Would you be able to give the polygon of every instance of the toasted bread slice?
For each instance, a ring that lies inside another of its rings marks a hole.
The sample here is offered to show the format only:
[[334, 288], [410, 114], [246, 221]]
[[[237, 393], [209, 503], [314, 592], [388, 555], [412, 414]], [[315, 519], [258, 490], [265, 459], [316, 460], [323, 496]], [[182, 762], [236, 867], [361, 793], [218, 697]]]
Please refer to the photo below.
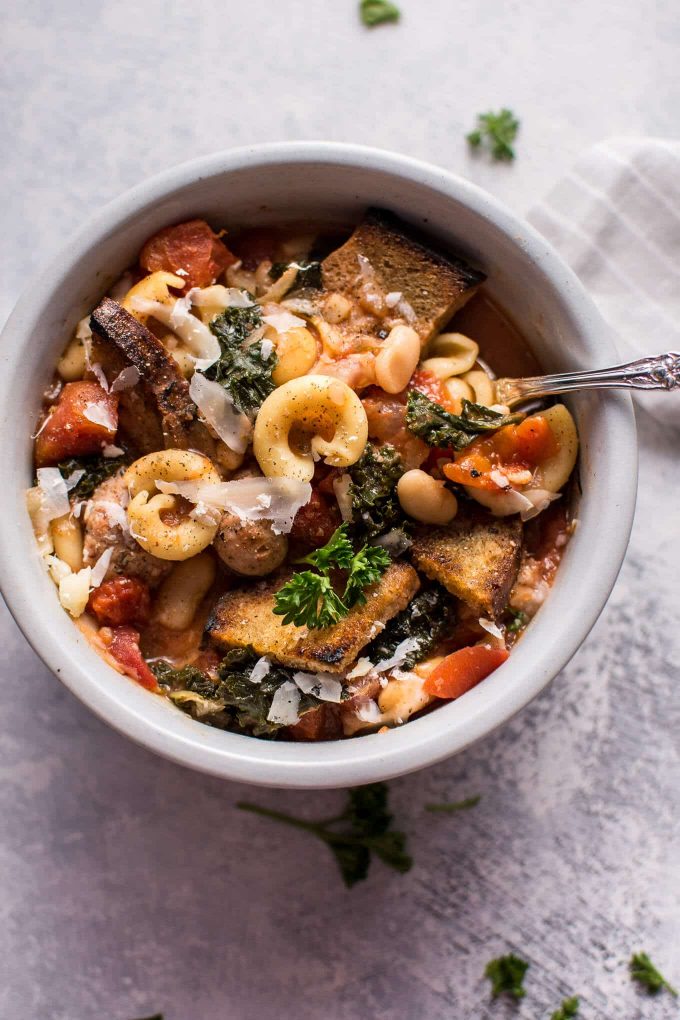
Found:
[[214, 641], [226, 648], [251, 646], [259, 655], [266, 655], [285, 665], [312, 672], [321, 671], [343, 674], [349, 669], [363, 647], [369, 643], [385, 623], [404, 609], [420, 586], [416, 572], [408, 563], [396, 562], [389, 567], [379, 582], [367, 591], [367, 603], [351, 610], [347, 617], [331, 627], [315, 630], [282, 623], [282, 617], [273, 614], [275, 594], [291, 575], [284, 575], [262, 584], [228, 592], [219, 600], [208, 623], [207, 632]]
[[327, 257], [322, 264], [324, 289], [341, 292], [352, 300], [356, 298], [358, 285], [361, 280], [359, 255], [367, 259], [378, 285], [385, 294], [399, 292], [415, 312], [415, 321], [411, 323], [418, 333], [424, 346], [429, 340], [474, 293], [486, 277], [461, 259], [452, 256], [434, 246], [432, 241], [393, 214], [383, 210], [371, 209], [346, 243]]
[[522, 524], [518, 518], [499, 518], [463, 511], [446, 527], [423, 530], [414, 540], [410, 550], [411, 558], [416, 567], [480, 614], [497, 621], [505, 606], [518, 572], [522, 545]]

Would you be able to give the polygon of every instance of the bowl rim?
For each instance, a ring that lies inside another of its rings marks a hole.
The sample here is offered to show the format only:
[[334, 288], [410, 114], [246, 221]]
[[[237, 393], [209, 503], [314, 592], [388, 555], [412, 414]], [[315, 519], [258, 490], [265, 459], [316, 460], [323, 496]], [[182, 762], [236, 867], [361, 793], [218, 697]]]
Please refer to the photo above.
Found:
[[[464, 749], [514, 716], [556, 676], [582, 643], [602, 611], [623, 562], [633, 521], [637, 486], [637, 447], [633, 406], [628, 394], [609, 394], [601, 412], [609, 424], [606, 439], [617, 455], [603, 457], [597, 490], [615, 493], [616, 523], [592, 549], [589, 564], [594, 583], [587, 593], [587, 609], [562, 599], [559, 604], [561, 637], [556, 642], [549, 632], [564, 563], [547, 605], [533, 622], [530, 634], [518, 645], [508, 663], [459, 702], [455, 725], [444, 707], [387, 734], [364, 735], [359, 739], [308, 744], [268, 742], [208, 728], [176, 713], [187, 725], [183, 728], [147, 715], [147, 693], [130, 682], [129, 689], [93, 682], [91, 670], [98, 671], [77, 641], [67, 642], [35, 620], [35, 598], [28, 565], [21, 567], [22, 551], [8, 527], [0, 528], [0, 586], [12, 616], [39, 657], [83, 703], [110, 725], [143, 746], [178, 763], [223, 778], [272, 787], [317, 788], [348, 786], [382, 780], [431, 765]], [[582, 284], [547, 241], [531, 226], [478, 186], [437, 166], [382, 149], [346, 143], [306, 141], [269, 143], [224, 150], [174, 166], [124, 192], [89, 218], [24, 289], [1, 334], [4, 368], [15, 365], [29, 339], [25, 326], [42, 293], [48, 293], [71, 266], [90, 251], [96, 243], [155, 202], [202, 179], [264, 165], [293, 164], [324, 164], [380, 171], [425, 186], [451, 200], [462, 203], [523, 249], [545, 278], [583, 338], [595, 337], [600, 351], [615, 362], [617, 354], [608, 329]], [[0, 520], [9, 521], [16, 511], [10, 486], [0, 487]], [[16, 434], [4, 419], [0, 433], [0, 450], [4, 463], [15, 445]], [[0, 374], [0, 409], [7, 407], [11, 371]], [[501, 673], [515, 672], [515, 683], [498, 683]], [[539, 646], [542, 638], [550, 639], [551, 657]], [[97, 656], [107, 674], [114, 672]]]

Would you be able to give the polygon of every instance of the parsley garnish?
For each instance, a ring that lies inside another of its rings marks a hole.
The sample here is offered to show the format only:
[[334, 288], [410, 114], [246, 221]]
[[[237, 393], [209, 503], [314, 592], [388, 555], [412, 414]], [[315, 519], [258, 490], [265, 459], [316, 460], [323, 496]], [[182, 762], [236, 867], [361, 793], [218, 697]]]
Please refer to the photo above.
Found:
[[[388, 810], [388, 787], [383, 782], [348, 790], [348, 802], [344, 811], [336, 817], [319, 822], [311, 822], [248, 802], [238, 802], [236, 807], [284, 823], [311, 833], [328, 845], [333, 852], [345, 884], [350, 887], [367, 877], [372, 854], [376, 854], [384, 863], [401, 873], [407, 872], [412, 866], [412, 859], [406, 850], [406, 838], [404, 834], [390, 829], [392, 816]], [[339, 832], [334, 827], [339, 825], [343, 826]]]
[[404, 465], [395, 448], [388, 444], [377, 448], [368, 443], [359, 461], [348, 470], [351, 480], [350, 494], [352, 510], [352, 531], [358, 537], [366, 539], [381, 535], [395, 527], [404, 527], [405, 517], [396, 494], [397, 482], [404, 472]]
[[455, 813], [460, 811], [469, 809], [477, 805], [480, 801], [482, 795], [476, 795], [457, 802], [449, 802], [429, 803], [424, 806], [426, 810], [433, 813]]
[[449, 412], [418, 390], [412, 389], [408, 396], [406, 416], [406, 424], [410, 431], [425, 441], [428, 445], [436, 447], [451, 447], [459, 451], [468, 445], [483, 432], [492, 431], [521, 420], [522, 415], [502, 415], [488, 408], [463, 399], [461, 415], [456, 415]]
[[485, 140], [494, 159], [499, 160], [512, 161], [516, 155], [511, 144], [515, 140], [520, 124], [512, 112], [504, 108], [498, 113], [489, 112], [478, 115], [478, 127], [466, 136], [468, 143], [474, 148], [479, 148]]
[[252, 332], [262, 324], [261, 310], [257, 304], [245, 307], [229, 307], [210, 323], [210, 329], [219, 341], [221, 352], [220, 359], [204, 372], [206, 377], [219, 383], [229, 392], [237, 410], [252, 417], [275, 387], [272, 377], [272, 373], [277, 363], [277, 356], [272, 348], [267, 357], [262, 356], [262, 340], [243, 346]]
[[523, 985], [524, 976], [529, 967], [528, 963], [512, 953], [493, 960], [488, 963], [483, 974], [492, 982], [492, 996], [495, 998], [505, 993], [518, 1000], [526, 994]]
[[522, 611], [514, 610], [509, 607], [506, 607], [505, 613], [511, 617], [511, 622], [505, 626], [508, 633], [517, 633], [523, 629], [529, 622], [529, 618], [527, 614]]
[[289, 269], [294, 267], [297, 271], [297, 275], [289, 290], [308, 289], [322, 289], [322, 267], [321, 262], [302, 259], [288, 263], [282, 262], [273, 263], [269, 271], [269, 275], [272, 280], [277, 280]]
[[552, 1013], [550, 1020], [569, 1020], [577, 1016], [580, 1004], [578, 996], [573, 996], [564, 1000], [558, 1010]]
[[641, 952], [633, 955], [629, 963], [629, 969], [632, 979], [642, 985], [651, 994], [658, 994], [664, 987], [673, 997], [678, 997], [678, 992], [662, 975], [653, 964], [648, 954]]
[[386, 0], [361, 0], [359, 6], [361, 19], [364, 25], [372, 27], [385, 23], [398, 21], [400, 17], [400, 10], [396, 5]]
[[[319, 573], [307, 570], [296, 573], [276, 594], [274, 613], [284, 617], [283, 623], [315, 629], [330, 626], [347, 615], [353, 606], [365, 604], [366, 598], [363, 590], [378, 581], [392, 561], [389, 555], [382, 547], [365, 546], [355, 553], [347, 533], [347, 525], [343, 524], [336, 530], [327, 544], [323, 547], [314, 551], [299, 562], [311, 564]], [[343, 595], [337, 593], [330, 575], [330, 570], [343, 570], [347, 573]]]

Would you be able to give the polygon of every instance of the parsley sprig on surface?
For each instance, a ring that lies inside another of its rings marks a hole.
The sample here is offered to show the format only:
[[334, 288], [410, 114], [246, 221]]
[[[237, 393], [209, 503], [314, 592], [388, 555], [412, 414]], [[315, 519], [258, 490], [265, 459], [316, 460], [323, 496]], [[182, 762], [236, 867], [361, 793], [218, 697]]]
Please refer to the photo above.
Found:
[[481, 799], [481, 795], [476, 795], [457, 802], [449, 802], [429, 803], [425, 805], [425, 809], [432, 813], [443, 813], [450, 814], [469, 809], [477, 805]]
[[487, 965], [484, 972], [485, 976], [491, 981], [493, 999], [504, 993], [518, 1000], [525, 996], [523, 981], [530, 964], [513, 954], [509, 954], [490, 961]]
[[[364, 604], [366, 600], [365, 589], [378, 581], [391, 562], [389, 554], [383, 548], [365, 545], [356, 554], [347, 533], [347, 527], [344, 523], [336, 530], [327, 544], [323, 547], [314, 551], [300, 561], [315, 567], [318, 573], [308, 570], [296, 573], [276, 594], [274, 613], [283, 617], [283, 623], [315, 629], [330, 626], [346, 616], [352, 607]], [[331, 570], [341, 570], [346, 572], [345, 588], [341, 597], [337, 592], [330, 574]]]
[[647, 953], [640, 952], [633, 955], [629, 962], [629, 969], [632, 979], [644, 987], [651, 994], [658, 994], [662, 989], [666, 989], [673, 997], [678, 997], [678, 992], [663, 976], [653, 964]]
[[552, 1013], [550, 1020], [572, 1020], [578, 1013], [580, 1004], [578, 996], [573, 996], [564, 1000], [558, 1010]]
[[363, 24], [369, 27], [373, 27], [385, 23], [398, 21], [400, 17], [400, 12], [399, 8], [388, 0], [361, 0], [359, 5], [360, 15]]
[[409, 392], [407, 403], [406, 424], [409, 430], [431, 446], [438, 447], [451, 447], [457, 450], [463, 449], [484, 432], [496, 430], [504, 426], [521, 420], [522, 416], [517, 414], [503, 415], [488, 408], [463, 399], [461, 415], [456, 415], [451, 413], [418, 390], [414, 389]]
[[520, 124], [511, 110], [503, 108], [497, 113], [489, 112], [478, 115], [478, 127], [466, 136], [468, 143], [474, 148], [479, 148], [485, 142], [495, 160], [513, 161], [515, 153], [511, 143], [515, 140]]
[[[240, 809], [251, 812], [311, 833], [329, 846], [335, 857], [345, 884], [350, 887], [366, 879], [373, 854], [395, 870], [402, 873], [409, 871], [413, 862], [406, 850], [406, 838], [403, 833], [391, 829], [392, 816], [388, 809], [388, 786], [382, 782], [348, 791], [348, 802], [344, 811], [338, 816], [318, 822], [308, 821], [249, 802], [238, 802], [236, 806]], [[343, 826], [338, 832], [335, 826]]]

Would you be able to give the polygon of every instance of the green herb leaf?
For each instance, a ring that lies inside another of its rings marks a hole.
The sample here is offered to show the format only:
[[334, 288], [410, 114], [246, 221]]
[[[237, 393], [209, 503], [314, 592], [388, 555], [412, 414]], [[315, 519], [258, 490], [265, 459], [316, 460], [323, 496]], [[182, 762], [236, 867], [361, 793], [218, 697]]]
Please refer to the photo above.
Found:
[[528, 963], [511, 953], [488, 962], [484, 972], [485, 976], [491, 981], [493, 998], [505, 993], [518, 1000], [526, 994], [523, 985], [524, 976], [529, 967]]
[[167, 661], [158, 660], [149, 664], [160, 685], [174, 691], [183, 690], [188, 690], [208, 699], [216, 697], [217, 684], [203, 671], [197, 667], [189, 665], [179, 668], [173, 668]]
[[406, 849], [406, 838], [403, 833], [390, 829], [392, 816], [388, 810], [388, 787], [384, 782], [349, 790], [347, 808], [337, 817], [319, 822], [311, 822], [248, 802], [238, 802], [236, 807], [297, 828], [314, 835], [328, 845], [334, 855], [344, 882], [349, 888], [366, 878], [369, 870], [372, 854], [376, 855], [386, 864], [401, 873], [407, 872], [412, 866], [413, 861]]
[[404, 471], [403, 463], [395, 448], [388, 444], [378, 448], [369, 443], [358, 462], [348, 471], [351, 479], [350, 493], [352, 512], [352, 533], [357, 537], [365, 540], [377, 537], [396, 527], [403, 527], [406, 519], [396, 494], [397, 483]]
[[128, 463], [128, 458], [124, 456], [109, 458], [99, 455], [88, 457], [76, 457], [61, 462], [57, 465], [62, 475], [66, 479], [72, 475], [75, 471], [84, 470], [85, 474], [70, 491], [69, 495], [78, 500], [85, 500], [90, 498], [97, 487], [115, 474]]
[[515, 158], [515, 153], [511, 143], [516, 139], [520, 124], [512, 112], [504, 108], [498, 113], [489, 112], [478, 115], [478, 127], [466, 136], [468, 143], [475, 148], [479, 148], [485, 140], [493, 158], [497, 160], [511, 161]]
[[481, 796], [477, 795], [456, 802], [449, 802], [429, 803], [424, 806], [426, 810], [433, 813], [445, 813], [450, 814], [469, 809], [475, 806], [480, 802]]
[[461, 415], [452, 414], [418, 390], [414, 389], [409, 392], [407, 404], [406, 423], [409, 430], [431, 446], [438, 447], [451, 447], [457, 450], [463, 449], [482, 433], [496, 430], [504, 426], [521, 420], [523, 416], [517, 414], [503, 415], [481, 405], [463, 399]]
[[278, 359], [273, 349], [265, 358], [262, 353], [262, 340], [243, 346], [252, 332], [262, 324], [262, 315], [258, 305], [228, 308], [210, 323], [210, 329], [219, 341], [222, 354], [217, 362], [205, 371], [206, 377], [221, 384], [229, 393], [237, 410], [253, 417], [265, 399], [276, 388], [271, 376]]
[[[336, 530], [327, 544], [311, 553], [301, 561], [315, 566], [320, 572], [302, 571], [293, 575], [276, 594], [273, 613], [284, 617], [283, 623], [315, 629], [329, 626], [347, 616], [352, 606], [365, 603], [364, 589], [378, 581], [391, 562], [389, 554], [383, 549], [365, 546], [355, 554], [347, 534], [347, 525], [343, 524]], [[329, 571], [339, 569], [347, 571], [347, 577], [342, 597], [337, 593]]]
[[288, 292], [301, 289], [314, 289], [319, 290], [323, 288], [322, 275], [322, 264], [318, 261], [301, 259], [293, 262], [278, 262], [273, 264], [269, 271], [270, 278], [276, 282], [288, 269], [293, 268], [297, 269], [297, 275]]
[[506, 626], [506, 632], [511, 633], [517, 633], [525, 628], [529, 621], [528, 615], [522, 611], [514, 610], [509, 607], [506, 607], [505, 614], [510, 617], [510, 622]]
[[641, 952], [633, 955], [629, 963], [629, 969], [632, 979], [644, 987], [651, 994], [658, 994], [664, 987], [673, 997], [678, 997], [678, 992], [662, 975], [653, 964], [648, 954]]
[[398, 21], [400, 17], [400, 10], [396, 5], [386, 0], [361, 0], [359, 6], [361, 19], [364, 25], [372, 27], [385, 23]]
[[389, 621], [379, 636], [375, 638], [362, 654], [369, 658], [374, 663], [391, 658], [399, 645], [408, 638], [416, 639], [418, 644], [403, 662], [401, 668], [408, 671], [417, 663], [423, 660], [438, 643], [442, 637], [450, 631], [456, 618], [456, 609], [454, 599], [440, 585], [420, 591], [411, 601], [405, 610]]
[[578, 1015], [580, 1003], [578, 996], [573, 996], [564, 1000], [558, 1010], [552, 1013], [550, 1020], [570, 1020]]

